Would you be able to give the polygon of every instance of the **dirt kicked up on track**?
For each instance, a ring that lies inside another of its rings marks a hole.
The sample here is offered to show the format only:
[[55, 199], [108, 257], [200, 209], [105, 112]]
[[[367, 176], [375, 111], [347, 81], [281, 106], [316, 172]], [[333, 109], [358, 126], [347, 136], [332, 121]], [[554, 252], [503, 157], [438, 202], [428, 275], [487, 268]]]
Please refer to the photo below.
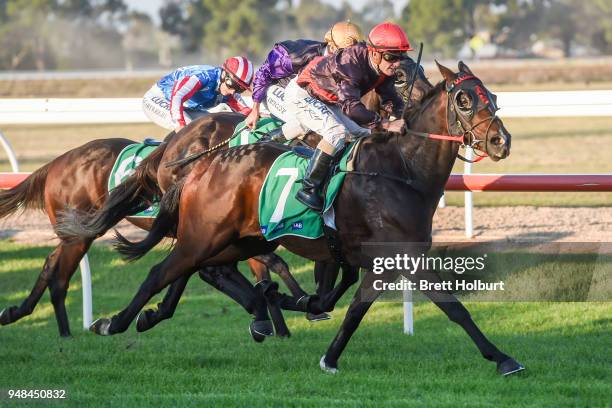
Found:
[[[516, 241], [534, 240], [540, 241], [589, 242], [612, 242], [612, 207], [550, 207], [514, 206], [512, 207], [483, 207], [474, 209], [474, 239], [481, 241], [503, 240]], [[47, 217], [39, 211], [27, 211], [22, 214], [10, 216], [0, 221], [0, 239], [8, 239], [14, 242], [38, 245], [55, 245], [57, 241]], [[464, 207], [449, 207], [438, 209], [434, 218], [434, 241], [445, 242], [464, 241]], [[146, 233], [123, 220], [117, 227], [119, 232], [131, 239], [140, 239]], [[97, 242], [110, 243], [114, 236], [113, 229]]]

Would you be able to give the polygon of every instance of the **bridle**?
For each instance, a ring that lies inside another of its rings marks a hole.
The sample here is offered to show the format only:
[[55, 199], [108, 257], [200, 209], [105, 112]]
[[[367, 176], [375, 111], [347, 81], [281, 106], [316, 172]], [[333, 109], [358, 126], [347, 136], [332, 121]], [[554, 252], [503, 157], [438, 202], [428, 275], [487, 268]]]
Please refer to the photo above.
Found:
[[[414, 131], [406, 126], [402, 129], [403, 133], [435, 140], [449, 141], [460, 144], [460, 147], [469, 147], [473, 149], [477, 158], [471, 161], [460, 154], [456, 155], [461, 160], [471, 163], [479, 162], [487, 156], [488, 134], [493, 123], [500, 118], [495, 114], [499, 109], [496, 104], [496, 96], [490, 93], [476, 76], [462, 73], [450, 84], [446, 85], [445, 89], [447, 93], [447, 127], [448, 135], [437, 134]], [[464, 123], [470, 124], [472, 116], [487, 108], [491, 115], [468, 127]], [[463, 92], [470, 94], [471, 103], [469, 107], [464, 107], [460, 105], [458, 100]], [[483, 140], [477, 138], [475, 129], [484, 123], [487, 125]], [[477, 81], [475, 91], [470, 87], [466, 86], [465, 81]]]

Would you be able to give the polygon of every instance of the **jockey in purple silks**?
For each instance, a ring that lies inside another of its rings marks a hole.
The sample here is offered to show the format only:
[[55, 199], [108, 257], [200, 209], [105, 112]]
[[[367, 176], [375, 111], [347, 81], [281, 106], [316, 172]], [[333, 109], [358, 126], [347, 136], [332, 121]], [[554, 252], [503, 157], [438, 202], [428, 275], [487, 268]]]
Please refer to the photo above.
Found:
[[294, 76], [298, 74], [306, 65], [316, 57], [333, 53], [338, 50], [358, 43], [363, 38], [361, 30], [357, 25], [347, 21], [335, 23], [326, 34], [323, 42], [302, 39], [293, 41], [284, 41], [276, 44], [269, 53], [266, 60], [256, 72], [253, 84], [253, 108], [246, 120], [247, 126], [253, 128], [259, 119], [261, 105], [274, 116], [284, 121], [283, 134], [286, 139], [292, 139], [306, 132], [304, 127], [293, 118], [287, 115], [284, 99], [284, 88]]

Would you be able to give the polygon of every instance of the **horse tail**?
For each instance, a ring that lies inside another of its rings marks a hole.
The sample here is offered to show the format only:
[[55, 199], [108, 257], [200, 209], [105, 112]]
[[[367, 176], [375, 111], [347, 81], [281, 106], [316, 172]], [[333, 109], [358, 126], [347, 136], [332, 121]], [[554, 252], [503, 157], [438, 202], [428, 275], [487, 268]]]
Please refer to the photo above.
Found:
[[165, 237], [172, 235], [176, 235], [176, 229], [178, 222], [178, 213], [181, 193], [184, 185], [184, 179], [182, 179], [169, 188], [163, 196], [160, 205], [159, 213], [155, 219], [150, 230], [147, 235], [142, 241], [136, 242], [131, 242], [117, 231], [114, 247], [127, 261], [134, 261], [142, 257], [154, 247]]
[[157, 182], [157, 170], [165, 149], [166, 144], [162, 144], [143, 160], [132, 175], [127, 178], [112, 190], [101, 208], [92, 212], [85, 212], [74, 209], [70, 209], [63, 212], [56, 227], [56, 233], [61, 239], [88, 238], [95, 238], [104, 234], [121, 220], [128, 216], [146, 210], [161, 194]]
[[19, 210], [32, 209], [44, 210], [45, 206], [45, 200], [44, 196], [45, 190], [45, 185], [50, 164], [49, 163], [34, 172], [18, 185], [8, 190], [0, 190], [0, 218], [3, 218]]

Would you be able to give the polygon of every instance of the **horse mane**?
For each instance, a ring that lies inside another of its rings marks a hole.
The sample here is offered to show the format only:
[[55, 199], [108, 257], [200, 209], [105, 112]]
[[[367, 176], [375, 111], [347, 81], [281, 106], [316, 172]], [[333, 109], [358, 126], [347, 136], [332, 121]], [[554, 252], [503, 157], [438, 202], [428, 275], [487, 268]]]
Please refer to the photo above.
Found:
[[446, 81], [442, 80], [426, 93], [420, 101], [411, 106], [407, 104], [403, 113], [403, 117], [407, 123], [411, 123], [415, 117], [421, 114], [431, 101], [439, 92], [445, 88], [445, 82]]
[[[410, 123], [427, 108], [433, 99], [437, 96], [440, 91], [445, 89], [445, 82], [443, 79], [427, 92], [419, 102], [411, 106], [406, 105], [405, 109], [402, 115], [406, 123]], [[384, 130], [384, 131], [375, 132], [368, 138], [374, 142], [379, 143], [386, 143], [395, 133]]]

